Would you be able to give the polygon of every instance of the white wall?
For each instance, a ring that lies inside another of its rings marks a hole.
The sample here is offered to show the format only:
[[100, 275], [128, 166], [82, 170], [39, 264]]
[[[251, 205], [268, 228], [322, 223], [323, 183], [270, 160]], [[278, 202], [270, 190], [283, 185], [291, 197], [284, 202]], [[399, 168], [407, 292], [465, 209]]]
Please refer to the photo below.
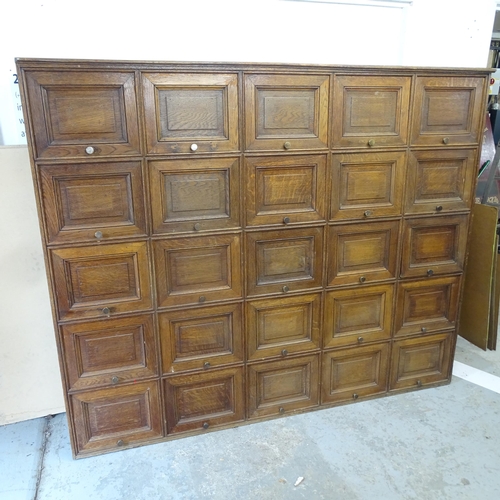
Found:
[[[485, 67], [496, 6], [496, 0], [479, 0], [464, 2], [453, 0], [415, 0], [411, 3], [387, 7], [390, 3], [378, 2], [377, 6], [298, 2], [283, 0], [142, 0], [138, 2], [111, 0], [87, 0], [78, 3], [66, 0], [7, 0], [9, 4], [0, 6], [0, 145], [23, 144], [17, 107], [14, 58], [21, 57], [162, 60], [287, 62], [374, 65], [407, 65]], [[34, 206], [34, 199], [26, 148], [0, 148], [0, 236], [0, 424], [62, 411], [63, 404], [40, 241]]]

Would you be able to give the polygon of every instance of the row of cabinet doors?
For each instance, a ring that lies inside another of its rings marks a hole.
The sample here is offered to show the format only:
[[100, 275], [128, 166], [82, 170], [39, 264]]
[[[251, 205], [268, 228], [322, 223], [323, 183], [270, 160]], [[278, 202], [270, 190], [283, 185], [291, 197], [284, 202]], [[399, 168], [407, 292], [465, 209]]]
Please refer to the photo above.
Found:
[[[149, 154], [189, 154], [240, 151], [240, 121], [244, 122], [245, 151], [325, 149], [329, 147], [384, 148], [404, 145], [441, 146], [478, 144], [480, 137], [480, 112], [484, 98], [485, 79], [480, 77], [454, 76], [417, 76], [412, 90], [412, 76], [340, 75], [333, 77], [329, 74], [243, 74], [244, 104], [244, 120], [239, 119], [239, 77], [237, 73], [142, 73], [140, 79], [142, 102], [138, 99], [139, 92], [135, 72], [59, 71], [27, 71], [24, 76], [34, 132], [35, 154], [37, 158], [53, 158]], [[140, 123], [143, 117], [145, 128], [145, 148], [141, 147]]]
[[[415, 278], [463, 272], [467, 234], [467, 215], [405, 220], [402, 245], [398, 244], [400, 221], [369, 222], [339, 226], [300, 228], [250, 232], [246, 234], [246, 272], [243, 280], [241, 268], [241, 233], [158, 240], [152, 242], [158, 307], [179, 307], [241, 298], [246, 283], [246, 296], [281, 295], [329, 286], [366, 285], [374, 282], [395, 280], [400, 277]], [[152, 309], [150, 262], [150, 247], [147, 241], [132, 242], [50, 250], [53, 269], [56, 301], [59, 319], [65, 321]], [[323, 258], [325, 229], [327, 232], [326, 263]]]
[[[460, 276], [449, 276], [425, 281], [372, 285], [358, 290], [345, 289], [309, 294], [222, 304], [158, 313], [156, 319], [151, 313], [60, 325], [67, 385], [70, 392], [119, 384], [152, 377], [196, 370], [206, 371], [226, 365], [270, 359], [285, 359], [289, 356], [318, 350], [368, 344], [408, 336], [423, 336], [456, 328]], [[160, 367], [158, 361], [156, 341], [160, 339]]]
[[[453, 211], [468, 211], [471, 205], [476, 156], [476, 149], [410, 151], [408, 170], [406, 175], [406, 152], [388, 152], [333, 155], [331, 171], [327, 167], [327, 155], [314, 155], [246, 157], [242, 171], [239, 158], [204, 158], [148, 161], [145, 173], [140, 161], [105, 162], [63, 165], [39, 165], [39, 175], [43, 209], [47, 225], [47, 241], [51, 244], [101, 240], [147, 235], [147, 220], [144, 199], [151, 199], [153, 234], [173, 234], [239, 228], [241, 207], [248, 227], [263, 225], [289, 225], [330, 221], [358, 220], [392, 216], [445, 213]], [[149, 176], [149, 195], [145, 197], [143, 175]], [[240, 202], [240, 178], [245, 194], [243, 208]]]
[[[383, 394], [389, 390], [395, 391], [447, 381], [449, 377], [453, 332], [424, 337], [388, 342], [294, 357], [286, 360], [257, 363], [246, 367], [240, 366], [227, 367], [203, 373], [175, 375], [168, 378], [137, 382], [122, 386], [69, 394], [69, 404], [73, 415], [74, 435], [77, 452], [84, 454], [159, 440], [165, 435], [200, 431], [229, 424], [301, 410]], [[166, 432], [162, 422], [163, 411], [165, 415]]]

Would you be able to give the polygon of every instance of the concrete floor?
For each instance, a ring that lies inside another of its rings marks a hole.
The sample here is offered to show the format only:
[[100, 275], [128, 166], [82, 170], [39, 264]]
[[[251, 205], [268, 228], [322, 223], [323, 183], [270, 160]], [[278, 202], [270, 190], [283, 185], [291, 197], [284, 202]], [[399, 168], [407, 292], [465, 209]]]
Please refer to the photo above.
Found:
[[[76, 461], [71, 458], [65, 414], [0, 427], [0, 500], [143, 500], [212, 499], [223, 500], [336, 499], [399, 499], [437, 500], [442, 499], [499, 500], [500, 493], [500, 377], [500, 352], [484, 352], [459, 338], [455, 360], [478, 369], [489, 378], [490, 390], [469, 381], [464, 371], [447, 386], [358, 403], [275, 420]], [[297, 487], [293, 485], [299, 477], [305, 478]]]

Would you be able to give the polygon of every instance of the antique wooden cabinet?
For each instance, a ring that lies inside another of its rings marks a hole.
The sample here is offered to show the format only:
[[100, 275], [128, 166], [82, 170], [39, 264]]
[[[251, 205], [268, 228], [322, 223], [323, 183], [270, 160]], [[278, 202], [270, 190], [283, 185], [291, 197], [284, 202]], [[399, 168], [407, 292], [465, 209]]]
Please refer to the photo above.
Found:
[[47, 267], [72, 446], [76, 458], [267, 418], [450, 382], [473, 195], [489, 77], [487, 70], [456, 69], [348, 67], [264, 64], [166, 63], [19, 59], [18, 64]]

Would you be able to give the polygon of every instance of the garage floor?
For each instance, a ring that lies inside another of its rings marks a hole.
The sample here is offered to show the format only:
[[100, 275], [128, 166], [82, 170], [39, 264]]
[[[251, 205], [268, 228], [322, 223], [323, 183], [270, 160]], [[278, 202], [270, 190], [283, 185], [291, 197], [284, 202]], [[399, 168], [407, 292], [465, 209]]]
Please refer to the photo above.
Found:
[[70, 500], [215, 499], [219, 500], [274, 499], [336, 499], [404, 499], [433, 500], [444, 499], [499, 500], [500, 493], [500, 352], [483, 352], [459, 337], [453, 381], [450, 385], [275, 420], [76, 461], [71, 458], [65, 413], [0, 427], [0, 500]]

